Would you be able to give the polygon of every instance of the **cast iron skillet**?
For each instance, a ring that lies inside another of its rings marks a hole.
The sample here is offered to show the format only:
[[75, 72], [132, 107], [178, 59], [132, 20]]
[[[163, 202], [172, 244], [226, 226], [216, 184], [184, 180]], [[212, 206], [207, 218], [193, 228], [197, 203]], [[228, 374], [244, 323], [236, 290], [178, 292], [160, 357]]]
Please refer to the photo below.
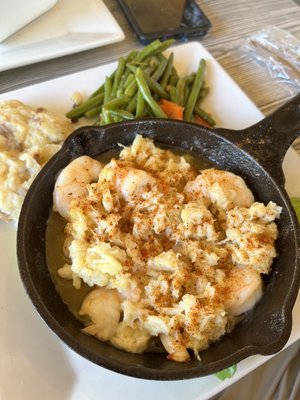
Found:
[[[291, 311], [296, 298], [299, 286], [299, 225], [288, 197], [283, 187], [284, 179], [281, 165], [285, 154], [290, 144], [300, 134], [300, 94], [272, 115], [251, 127], [240, 131], [233, 131], [222, 129], [209, 129], [180, 121], [153, 119], [137, 120], [100, 127], [84, 127], [77, 130], [68, 138], [63, 147], [48, 163], [35, 180], [26, 197], [20, 216], [17, 237], [17, 252], [20, 272], [25, 288], [37, 310], [49, 326], [67, 345], [87, 359], [108, 369], [127, 375], [146, 379], [175, 380], [202, 376], [219, 371], [251, 355], [258, 354], [272, 354], [279, 351], [287, 341], [291, 330]], [[69, 311], [62, 301], [53, 284], [47, 269], [45, 234], [48, 217], [52, 207], [52, 194], [56, 177], [59, 171], [73, 159], [84, 154], [94, 157], [116, 147], [118, 142], [127, 145], [131, 144], [136, 134], [153, 138], [158, 145], [179, 147], [205, 157], [215, 163], [219, 168], [229, 170], [243, 177], [253, 192], [256, 200], [266, 203], [271, 200], [283, 207], [279, 225], [279, 238], [277, 242], [278, 256], [274, 262], [272, 272], [265, 282], [265, 291], [262, 299], [257, 305], [233, 331], [201, 353], [201, 362], [193, 358], [188, 363], [178, 363], [167, 360], [165, 354], [146, 353], [142, 355], [128, 354], [80, 332], [82, 325]]]

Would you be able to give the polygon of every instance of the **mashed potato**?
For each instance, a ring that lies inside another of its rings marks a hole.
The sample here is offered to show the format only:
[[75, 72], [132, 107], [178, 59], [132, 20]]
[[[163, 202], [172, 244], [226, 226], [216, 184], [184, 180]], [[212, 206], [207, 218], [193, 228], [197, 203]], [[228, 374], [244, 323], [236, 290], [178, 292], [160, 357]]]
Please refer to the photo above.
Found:
[[42, 109], [34, 109], [15, 100], [0, 103], [0, 219], [7, 221], [12, 220], [17, 221], [22, 203], [27, 191], [33, 180], [42, 167], [50, 158], [55, 153], [60, 149], [62, 143], [65, 139], [72, 131], [72, 126], [68, 119], [64, 118], [59, 118]]
[[252, 308], [262, 295], [262, 283], [261, 274], [269, 273], [276, 252], [274, 244], [278, 234], [274, 220], [279, 217], [281, 210], [275, 203], [264, 204], [255, 202], [252, 194], [242, 178], [229, 172], [209, 169], [198, 172], [182, 157], [156, 147], [153, 142], [138, 135], [131, 146], [123, 148], [118, 159], [113, 159], [100, 170], [98, 181], [87, 184], [85, 194], [71, 201], [66, 229], [70, 262], [58, 271], [62, 278], [79, 279], [94, 288], [87, 296], [81, 305], [80, 316], [87, 316], [85, 332], [129, 352], [142, 353], [154, 342], [160, 342], [168, 354], [168, 358], [177, 361], [187, 361], [190, 356], [189, 349], [196, 355], [233, 328], [237, 317]]

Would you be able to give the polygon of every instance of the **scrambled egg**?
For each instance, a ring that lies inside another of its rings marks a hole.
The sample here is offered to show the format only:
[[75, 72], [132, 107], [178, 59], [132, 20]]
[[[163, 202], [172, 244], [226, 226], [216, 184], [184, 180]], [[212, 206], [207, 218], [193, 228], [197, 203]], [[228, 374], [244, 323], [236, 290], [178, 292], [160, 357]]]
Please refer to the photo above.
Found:
[[72, 131], [72, 126], [68, 119], [64, 118], [59, 118], [42, 109], [33, 109], [16, 100], [7, 101], [0, 104], [0, 220], [17, 220], [25, 195], [33, 180], [43, 166], [51, 157], [55, 153], [60, 149], [62, 143], [65, 139]]
[[123, 148], [118, 159], [113, 159], [101, 169], [98, 180], [87, 185], [85, 194], [71, 202], [66, 230], [68, 236], [70, 263], [59, 272], [64, 278], [68, 269], [69, 279], [79, 278], [94, 288], [87, 296], [81, 305], [80, 315], [88, 317], [84, 331], [129, 352], [142, 353], [155, 342], [160, 342], [168, 354], [168, 358], [177, 361], [186, 361], [190, 358], [189, 348], [196, 355], [233, 328], [237, 317], [252, 308], [262, 295], [262, 282], [261, 275], [269, 273], [276, 252], [274, 244], [278, 234], [274, 220], [280, 216], [281, 208], [271, 201], [266, 205], [254, 201], [253, 195], [242, 178], [229, 172], [209, 169], [198, 172], [182, 157], [156, 147], [153, 142], [138, 135], [131, 146]]

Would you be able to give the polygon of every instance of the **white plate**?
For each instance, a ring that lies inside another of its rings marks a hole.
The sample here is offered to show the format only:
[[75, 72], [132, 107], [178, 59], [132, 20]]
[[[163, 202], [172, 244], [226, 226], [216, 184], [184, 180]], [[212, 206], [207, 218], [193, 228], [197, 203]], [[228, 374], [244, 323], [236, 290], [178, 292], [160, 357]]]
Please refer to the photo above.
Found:
[[0, 71], [34, 63], [61, 56], [106, 45], [123, 40], [125, 36], [119, 25], [101, 0], [87, 0], [83, 1], [63, 0], [58, 0], [57, 4], [50, 10], [0, 44]]
[[19, 0], [0, 0], [1, 17], [0, 34], [0, 43], [8, 37], [23, 27], [48, 10], [53, 7], [57, 0], [28, 0], [20, 2]]
[[[200, 400], [209, 398], [269, 359], [271, 357], [253, 356], [239, 363], [238, 371], [233, 379], [222, 382], [213, 376], [183, 381], [173, 382], [145, 381], [116, 374], [93, 364], [81, 357], [65, 346], [45, 324], [38, 315], [26, 294], [19, 277], [15, 252], [15, 226], [0, 223], [0, 257], [1, 261], [0, 298], [0, 398], [7, 400], [32, 399], [55, 400], [95, 400], [104, 399], [117, 400], [121, 399], [142, 400]], [[240, 129], [256, 122], [263, 117], [261, 113], [204, 48], [198, 43], [190, 43], [174, 48], [176, 64], [180, 73], [186, 73], [196, 70], [200, 57], [205, 57], [208, 64], [207, 82], [212, 89], [204, 107], [216, 114], [219, 125], [231, 128]], [[39, 84], [0, 96], [0, 100], [15, 98], [33, 105], [46, 107], [59, 113], [66, 111], [71, 107], [71, 94], [77, 89], [87, 94], [94, 90], [115, 67], [114, 63]], [[290, 149], [285, 159], [284, 168], [290, 194], [300, 196], [300, 160], [294, 150]], [[293, 329], [288, 345], [300, 338], [300, 303], [299, 298], [294, 309]]]

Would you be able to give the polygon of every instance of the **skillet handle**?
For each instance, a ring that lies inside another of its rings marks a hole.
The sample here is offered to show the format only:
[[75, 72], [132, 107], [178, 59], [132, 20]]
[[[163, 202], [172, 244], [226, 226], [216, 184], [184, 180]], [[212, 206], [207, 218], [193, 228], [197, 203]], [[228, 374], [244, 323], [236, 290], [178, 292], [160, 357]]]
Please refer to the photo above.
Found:
[[279, 185], [284, 186], [285, 180], [282, 169], [282, 164], [285, 154], [292, 143], [300, 134], [300, 93], [294, 97], [270, 115], [254, 125], [238, 132], [222, 130], [221, 134], [246, 151], [256, 158], [261, 165], [270, 173]]

